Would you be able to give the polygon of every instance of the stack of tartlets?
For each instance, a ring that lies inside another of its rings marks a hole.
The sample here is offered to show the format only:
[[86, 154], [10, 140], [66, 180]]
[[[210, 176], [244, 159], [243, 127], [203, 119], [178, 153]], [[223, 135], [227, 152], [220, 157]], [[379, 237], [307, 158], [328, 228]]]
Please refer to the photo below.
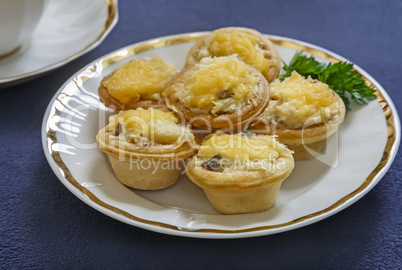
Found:
[[181, 71], [157, 57], [149, 59], [135, 59], [123, 65], [103, 79], [98, 90], [100, 101], [117, 113], [109, 118], [109, 124], [98, 132], [97, 141], [100, 149], [108, 155], [117, 179], [126, 186], [137, 189], [152, 190], [166, 188], [174, 184], [183, 170], [194, 183], [202, 188], [214, 208], [224, 214], [234, 214], [264, 211], [272, 207], [275, 203], [280, 186], [294, 168], [294, 160], [308, 159], [318, 155], [325, 145], [328, 137], [337, 130], [345, 115], [345, 107], [338, 95], [321, 82], [304, 78], [296, 73], [282, 82], [277, 81], [282, 64], [279, 53], [269, 39], [254, 29], [230, 27], [216, 30], [198, 40], [188, 53], [184, 64], [185, 68]]

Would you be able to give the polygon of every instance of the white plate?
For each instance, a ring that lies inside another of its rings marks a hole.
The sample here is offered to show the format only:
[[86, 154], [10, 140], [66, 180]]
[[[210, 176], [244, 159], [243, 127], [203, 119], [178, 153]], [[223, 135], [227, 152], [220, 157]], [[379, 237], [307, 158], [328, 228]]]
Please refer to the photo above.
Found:
[[[281, 187], [276, 205], [266, 212], [237, 215], [220, 215], [210, 205], [202, 190], [182, 175], [178, 182], [170, 188], [158, 191], [135, 191], [124, 186], [118, 182], [105, 155], [97, 148], [95, 137], [98, 131], [106, 124], [107, 118], [111, 113], [98, 100], [97, 89], [102, 78], [123, 63], [135, 58], [158, 56], [168, 62], [182, 67], [187, 52], [194, 40], [204, 33], [193, 33], [160, 38], [132, 45], [113, 52], [91, 63], [75, 74], [60, 88], [49, 105], [44, 117], [42, 132], [43, 147], [50, 166], [63, 184], [73, 193], [84, 202], [108, 216], [138, 227], [167, 234], [204, 238], [236, 238], [266, 235], [287, 231], [319, 221], [345, 208], [358, 200], [378, 183], [390, 166], [396, 154], [400, 139], [400, 125], [398, 115], [391, 100], [383, 88], [363, 70], [356, 66], [357, 70], [377, 89], [378, 98], [367, 105], [353, 105], [338, 133], [329, 139], [327, 149], [327, 155], [323, 161], [313, 160], [296, 162], [295, 170]], [[310, 44], [282, 37], [269, 36], [275, 43], [283, 60], [288, 62], [298, 48], [320, 57], [322, 61], [346, 60], [331, 52]]]
[[12, 55], [0, 60], [0, 87], [21, 82], [28, 79], [61, 66], [88, 52], [96, 47], [101, 43], [118, 21], [117, 0], [55, 0], [49, 2], [36, 30], [35, 31], [29, 44], [25, 44], [16, 52]]

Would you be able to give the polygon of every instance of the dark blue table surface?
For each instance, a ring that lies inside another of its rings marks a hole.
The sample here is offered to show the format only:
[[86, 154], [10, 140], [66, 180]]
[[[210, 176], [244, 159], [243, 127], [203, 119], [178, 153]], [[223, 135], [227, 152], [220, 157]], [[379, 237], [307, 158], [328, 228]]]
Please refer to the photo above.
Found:
[[150, 268], [185, 269], [225, 268], [234, 269], [402, 269], [401, 200], [402, 155], [398, 154], [388, 173], [369, 193], [356, 203], [332, 217], [300, 229], [275, 235], [247, 239], [215, 240], [183, 238], [156, 233], [127, 225], [102, 214], [83, 203], [64, 187], [53, 173], [44, 156], [41, 143], [41, 122], [46, 108], [53, 95], [72, 74], [91, 61], [111, 51], [130, 44], [157, 37], [187, 32], [206, 31], [226, 26], [242, 26], [254, 28], [264, 33], [294, 38], [315, 44], [337, 53], [356, 63], [370, 74], [386, 89], [399, 111], [402, 111], [402, 0], [310, 1], [217, 1], [135, 1], [121, 0], [119, 4], [120, 20], [115, 28], [100, 46], [89, 53], [58, 69], [28, 82], [1, 90], [0, 159], [0, 268], [5, 269], [66, 269], [70, 268], [89, 269], [146, 269]]

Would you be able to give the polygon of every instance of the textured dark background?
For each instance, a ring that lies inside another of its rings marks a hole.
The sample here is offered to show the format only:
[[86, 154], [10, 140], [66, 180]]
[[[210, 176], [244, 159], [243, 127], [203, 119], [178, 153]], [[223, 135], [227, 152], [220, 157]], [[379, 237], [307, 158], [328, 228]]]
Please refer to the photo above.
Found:
[[303, 228], [275, 235], [248, 239], [212, 240], [183, 238], [159, 234], [127, 225], [106, 216], [88, 206], [79, 200], [62, 185], [53, 173], [44, 156], [41, 143], [41, 121], [46, 108], [53, 95], [70, 76], [87, 63], [111, 51], [130, 44], [155, 37], [187, 32], [211, 30], [226, 26], [242, 26], [254, 28], [262, 32], [298, 39], [321, 46], [339, 54], [356, 63], [374, 77], [388, 92], [399, 111], [402, 111], [401, 99], [402, 71], [402, 0], [308, 1], [216, 1], [135, 1], [121, 0], [119, 4], [120, 20], [112, 32], [99, 47], [65, 66], [34, 80], [17, 86], [1, 89], [0, 160], [0, 269], [61, 269], [74, 268], [85, 269], [116, 269], [120, 268], [143, 269], [191, 269], [217, 268], [278, 269], [402, 269], [401, 202], [402, 155], [398, 154], [391, 168], [378, 185], [359, 201], [343, 211], [325, 220]]

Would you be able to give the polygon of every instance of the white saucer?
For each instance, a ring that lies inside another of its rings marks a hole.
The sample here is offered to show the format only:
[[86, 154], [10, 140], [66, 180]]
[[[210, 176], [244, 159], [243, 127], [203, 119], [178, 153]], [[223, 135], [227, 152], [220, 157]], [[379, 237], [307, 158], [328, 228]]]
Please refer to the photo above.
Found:
[[88, 52], [96, 47], [101, 43], [118, 21], [118, 17], [117, 0], [107, 0], [103, 1], [95, 0], [58, 0], [54, 1], [50, 1], [42, 18], [32, 37], [30, 44], [25, 44], [13, 54], [5, 58], [0, 60], [0, 87], [18, 83], [29, 79], [40, 74], [54, 69], [63, 65]]

